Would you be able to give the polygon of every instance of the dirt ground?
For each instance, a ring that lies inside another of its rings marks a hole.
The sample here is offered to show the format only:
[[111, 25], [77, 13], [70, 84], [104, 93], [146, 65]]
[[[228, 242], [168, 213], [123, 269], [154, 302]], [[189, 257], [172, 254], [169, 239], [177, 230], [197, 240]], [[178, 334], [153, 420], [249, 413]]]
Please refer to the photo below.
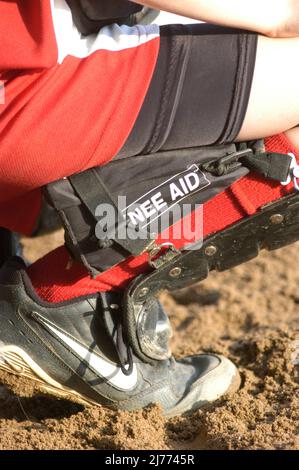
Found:
[[[299, 245], [297, 244], [274, 253], [264, 253], [256, 260], [224, 273], [212, 273], [207, 281], [192, 288], [172, 294], [163, 295], [163, 301], [170, 314], [175, 331], [174, 350], [176, 357], [201, 351], [214, 351], [227, 355], [239, 366], [242, 378], [242, 387], [238, 393], [190, 416], [167, 421], [162, 418], [159, 408], [154, 406], [134, 413], [117, 412], [95, 407], [86, 408], [77, 404], [38, 393], [31, 384], [21, 381], [10, 375], [0, 375], [0, 449], [238, 449], [299, 449], [299, 324], [298, 320], [299, 298]], [[61, 233], [54, 236], [24, 241], [27, 254], [32, 260], [61, 242]]]

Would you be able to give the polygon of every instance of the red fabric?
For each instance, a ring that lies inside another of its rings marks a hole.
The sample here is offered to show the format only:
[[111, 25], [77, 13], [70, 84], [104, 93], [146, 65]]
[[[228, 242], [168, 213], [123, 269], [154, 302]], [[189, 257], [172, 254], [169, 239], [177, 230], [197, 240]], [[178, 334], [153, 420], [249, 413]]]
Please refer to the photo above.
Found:
[[[105, 164], [115, 156], [126, 140], [135, 122], [148, 88], [155, 66], [159, 49], [159, 37], [145, 27], [131, 35], [137, 45], [133, 47], [128, 39], [129, 34], [119, 32], [107, 27], [99, 38], [93, 36], [90, 41], [94, 41], [92, 53], [78, 45], [78, 56], [66, 55], [59, 64], [57, 42], [49, 0], [35, 1], [18, 0], [0, 2], [0, 79], [5, 85], [5, 102], [0, 104], [0, 226], [23, 233], [31, 233], [38, 214], [40, 205], [40, 187], [50, 182], [95, 166]], [[111, 44], [113, 50], [107, 50]]]
[[57, 62], [57, 47], [52, 19], [50, 0], [10, 0], [10, 1], [0, 1], [0, 36], [1, 40], [0, 55], [0, 71], [38, 69], [53, 67]]
[[[29, 78], [21, 76], [17, 77], [5, 87], [6, 105], [0, 117], [0, 225], [19, 232], [28, 233], [32, 228], [38, 213], [40, 193], [38, 188], [50, 182], [107, 162], [115, 156], [125, 141], [133, 126], [141, 106], [151, 78], [153, 63], [156, 59], [158, 43], [154, 40], [140, 47], [138, 52], [134, 48], [112, 54], [106, 51], [100, 51], [83, 60], [74, 58], [67, 58], [63, 64], [42, 72], [32, 74]], [[122, 69], [122, 76], [115, 80], [115, 69]], [[26, 90], [22, 90], [25, 80], [27, 85]], [[32, 199], [31, 206], [27, 202], [28, 197]], [[17, 92], [19, 98], [15, 100]], [[148, 58], [144, 61], [144, 55]]]
[[[147, 269], [146, 256], [141, 256], [137, 258], [128, 260], [106, 272], [94, 280], [87, 276], [83, 267], [76, 263], [70, 266], [68, 255], [64, 247], [60, 247], [32, 265], [28, 271], [34, 286], [41, 297], [51, 302], [57, 302], [91, 293], [125, 287], [129, 280]], [[292, 184], [287, 188], [254, 174], [250, 174], [235, 183], [228, 189], [208, 202], [204, 206], [204, 237], [219, 231], [245, 217], [252, 214], [263, 205], [279, 198], [292, 190]], [[296, 151], [291, 145], [283, 133], [266, 139], [266, 149], [270, 151], [285, 153], [292, 152], [296, 155]], [[173, 241], [178, 248], [184, 246], [185, 240]]]
[[[0, 2], [0, 79], [4, 86], [3, 98], [5, 95], [5, 101], [0, 100], [0, 172], [9, 178], [10, 170], [4, 163], [4, 158], [2, 154], [2, 148], [3, 138], [10, 133], [14, 146], [22, 137], [9, 131], [9, 127], [13, 125], [14, 120], [26, 103], [35, 89], [32, 85], [41, 74], [40, 70], [51, 68], [57, 64], [58, 53], [52, 18], [50, 0], [17, 0]], [[30, 233], [40, 209], [40, 189], [28, 190], [20, 196], [14, 191], [8, 203], [6, 199], [6, 190], [9, 183], [4, 186], [0, 185], [0, 225], [15, 230], [19, 230], [25, 233]], [[7, 159], [7, 164], [11, 166], [11, 170], [15, 171], [14, 165], [15, 153], [13, 148]], [[17, 178], [15, 173], [13, 183], [14, 188]]]

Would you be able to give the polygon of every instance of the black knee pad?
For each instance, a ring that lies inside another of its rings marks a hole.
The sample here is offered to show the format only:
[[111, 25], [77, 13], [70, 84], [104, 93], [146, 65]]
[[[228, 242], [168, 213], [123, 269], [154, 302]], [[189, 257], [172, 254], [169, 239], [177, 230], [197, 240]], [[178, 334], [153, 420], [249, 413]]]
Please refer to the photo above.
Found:
[[219, 146], [184, 149], [113, 160], [109, 164], [88, 170], [50, 184], [45, 189], [47, 199], [58, 212], [64, 225], [66, 246], [73, 258], [81, 262], [94, 277], [127, 259], [145, 253], [152, 258], [159, 250], [155, 243], [156, 237], [191, 213], [197, 210], [199, 206], [223, 191], [235, 181], [248, 173], [250, 167], [270, 178], [285, 181], [290, 170], [293, 159], [289, 156], [263, 153], [255, 147], [242, 144], [239, 148], [233, 144]]
[[224, 146], [162, 152], [123, 159], [117, 159], [104, 166], [95, 168], [50, 184], [45, 189], [47, 199], [59, 213], [66, 231], [66, 246], [73, 257], [84, 264], [93, 277], [132, 256], [137, 256], [145, 252], [149, 252], [154, 248], [156, 236], [200, 205], [219, 193], [249, 171], [237, 160], [229, 171], [217, 176], [203, 169], [204, 165], [220, 160], [228, 155], [233, 155], [236, 150], [234, 145]]

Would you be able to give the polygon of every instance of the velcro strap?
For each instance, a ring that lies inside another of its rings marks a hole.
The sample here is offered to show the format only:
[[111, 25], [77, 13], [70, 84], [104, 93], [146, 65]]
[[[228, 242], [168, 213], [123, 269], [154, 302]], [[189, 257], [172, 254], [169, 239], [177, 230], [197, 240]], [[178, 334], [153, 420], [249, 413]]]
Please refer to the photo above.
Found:
[[[130, 254], [136, 256], [140, 255], [150, 249], [154, 242], [154, 236], [150, 237], [150, 233], [145, 230], [142, 236], [136, 237], [135, 229], [119, 210], [117, 205], [113, 197], [97, 172], [93, 169], [71, 176], [68, 178], [74, 189], [93, 217], [96, 218], [96, 211], [100, 204], [103, 205], [107, 204], [113, 207], [117, 216], [113, 221], [113, 225], [107, 228], [106, 233], [107, 235], [106, 240], [111, 240], [118, 244]], [[119, 234], [125, 234], [127, 237], [118, 237]], [[142, 229], [138, 227], [139, 235]]]

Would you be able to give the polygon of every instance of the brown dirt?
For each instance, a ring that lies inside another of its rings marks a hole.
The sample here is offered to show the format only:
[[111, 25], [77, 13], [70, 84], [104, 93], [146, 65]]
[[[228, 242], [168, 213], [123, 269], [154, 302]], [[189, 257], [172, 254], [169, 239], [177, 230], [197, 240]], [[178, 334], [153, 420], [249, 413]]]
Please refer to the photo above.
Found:
[[[274, 253], [264, 253], [256, 260], [225, 273], [213, 273], [204, 283], [172, 295], [163, 295], [163, 301], [170, 313], [175, 332], [174, 351], [177, 356], [203, 351], [215, 351], [229, 356], [239, 367], [242, 377], [242, 389], [232, 397], [221, 400], [213, 406], [195, 413], [190, 417], [183, 417], [167, 421], [162, 418], [159, 408], [153, 407], [133, 413], [117, 412], [95, 407], [85, 408], [80, 405], [41, 394], [30, 384], [10, 375], [1, 374], [0, 395], [0, 449], [223, 449], [299, 449], [299, 325], [298, 320], [299, 298], [299, 245], [297, 244]], [[32, 259], [47, 251], [61, 240], [61, 233], [54, 236], [25, 241], [27, 255]]]

